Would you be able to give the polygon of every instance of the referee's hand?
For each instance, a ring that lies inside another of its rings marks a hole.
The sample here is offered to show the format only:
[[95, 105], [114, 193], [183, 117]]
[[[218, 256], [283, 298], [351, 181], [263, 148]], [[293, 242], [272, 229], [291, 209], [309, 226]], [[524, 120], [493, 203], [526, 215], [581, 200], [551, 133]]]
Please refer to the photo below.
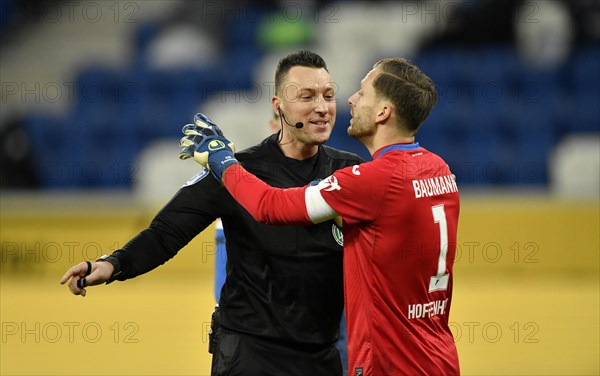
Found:
[[[108, 262], [90, 262], [91, 270], [88, 270], [88, 263], [82, 262], [70, 268], [63, 276], [60, 281], [60, 284], [64, 284], [68, 281], [68, 286], [71, 292], [76, 295], [86, 296], [86, 291], [85, 286], [92, 286], [102, 284], [109, 280], [114, 270], [114, 268], [112, 264]], [[85, 283], [82, 283], [84, 279]]]

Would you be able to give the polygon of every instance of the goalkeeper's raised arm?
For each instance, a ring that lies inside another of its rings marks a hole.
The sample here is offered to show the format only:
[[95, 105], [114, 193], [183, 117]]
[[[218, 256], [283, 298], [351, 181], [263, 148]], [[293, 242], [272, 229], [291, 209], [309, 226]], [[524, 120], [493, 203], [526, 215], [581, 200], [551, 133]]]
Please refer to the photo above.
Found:
[[197, 114], [194, 118], [194, 124], [189, 124], [183, 127], [182, 131], [184, 135], [180, 142], [180, 159], [192, 158], [210, 170], [217, 180], [222, 181], [229, 192], [257, 221], [274, 225], [306, 225], [319, 223], [338, 217], [337, 213], [330, 207], [320, 194], [320, 189], [329, 182], [328, 178], [315, 186], [283, 189], [273, 188], [242, 167], [234, 156], [233, 144], [223, 134], [219, 127], [204, 114]]

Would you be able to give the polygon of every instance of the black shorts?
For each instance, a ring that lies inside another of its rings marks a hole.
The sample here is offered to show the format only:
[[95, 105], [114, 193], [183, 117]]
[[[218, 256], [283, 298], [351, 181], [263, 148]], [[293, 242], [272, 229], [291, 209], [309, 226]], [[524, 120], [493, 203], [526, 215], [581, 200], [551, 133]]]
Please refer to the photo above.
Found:
[[216, 334], [217, 338], [216, 348], [213, 354], [211, 376], [342, 376], [342, 367], [339, 353], [334, 344], [325, 349], [313, 351], [300, 350], [252, 336], [230, 331], [221, 327]]

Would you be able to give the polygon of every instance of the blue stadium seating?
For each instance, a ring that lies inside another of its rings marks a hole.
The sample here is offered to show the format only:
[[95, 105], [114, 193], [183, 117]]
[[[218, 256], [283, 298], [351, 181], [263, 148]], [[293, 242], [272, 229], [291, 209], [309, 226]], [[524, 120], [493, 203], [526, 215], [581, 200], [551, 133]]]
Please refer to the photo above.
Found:
[[[529, 68], [522, 63], [511, 46], [499, 45], [476, 48], [438, 47], [422, 52], [414, 60], [435, 82], [439, 92], [439, 101], [416, 137], [421, 145], [447, 159], [461, 184], [479, 186], [543, 185], [548, 182], [547, 161], [552, 148], [567, 134], [575, 132], [599, 132], [600, 98], [600, 47], [584, 46], [574, 51], [569, 61], [558, 69], [544, 70]], [[135, 157], [149, 142], [162, 137], [179, 137], [181, 126], [189, 121], [191, 115], [212, 95], [253, 89], [253, 85], [265, 84], [252, 82], [253, 70], [263, 54], [256, 45], [256, 32], [261, 14], [259, 10], [245, 14], [243, 22], [232, 23], [226, 38], [227, 52], [216, 66], [193, 69], [165, 71], [149, 70], [143, 60], [145, 48], [156, 34], [157, 26], [150, 24], [141, 26], [135, 38], [137, 56], [125, 71], [117, 71], [103, 67], [89, 67], [78, 75], [74, 105], [65, 119], [31, 116], [26, 123], [40, 163], [62, 165], [63, 173], [60, 178], [42, 170], [40, 177], [44, 188], [69, 188], [129, 187], [135, 176]], [[348, 113], [338, 113], [337, 124], [328, 145], [358, 153], [366, 159], [371, 159], [365, 148], [346, 134], [349, 117]], [[66, 168], [78, 163], [79, 172], [66, 178]]]

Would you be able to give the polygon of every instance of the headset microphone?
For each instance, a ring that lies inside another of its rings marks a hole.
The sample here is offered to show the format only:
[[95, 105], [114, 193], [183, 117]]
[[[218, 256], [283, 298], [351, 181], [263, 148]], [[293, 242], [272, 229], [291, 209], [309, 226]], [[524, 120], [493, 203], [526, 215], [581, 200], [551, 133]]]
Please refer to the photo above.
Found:
[[288, 126], [293, 126], [297, 129], [299, 129], [303, 127], [305, 125], [301, 122], [297, 122], [294, 124], [289, 123], [285, 117], [281, 109], [281, 108], [278, 107], [279, 114], [280, 116], [285, 122]]

